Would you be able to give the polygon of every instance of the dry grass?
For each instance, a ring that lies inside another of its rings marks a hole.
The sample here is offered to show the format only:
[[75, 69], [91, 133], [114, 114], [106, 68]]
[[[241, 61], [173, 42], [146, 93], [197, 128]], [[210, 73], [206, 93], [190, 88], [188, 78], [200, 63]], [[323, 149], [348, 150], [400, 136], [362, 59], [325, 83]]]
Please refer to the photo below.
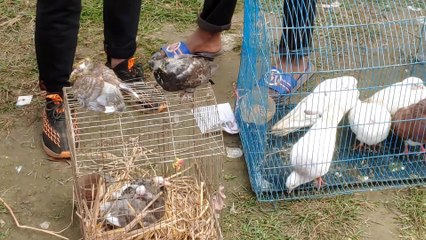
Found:
[[[134, 219], [124, 227], [116, 229], [112, 229], [108, 228], [104, 218], [101, 216], [100, 207], [103, 203], [111, 201], [112, 193], [121, 188], [128, 178], [135, 173], [136, 169], [131, 169], [132, 172], [125, 171], [114, 177], [117, 180], [110, 186], [106, 187], [105, 183], [101, 177], [96, 185], [92, 185], [92, 190], [85, 190], [86, 194], [76, 194], [83, 197], [79, 199], [79, 214], [80, 220], [83, 224], [84, 231], [86, 239], [177, 239], [218, 239], [218, 225], [212, 205], [209, 191], [206, 187], [204, 182], [198, 181], [195, 177], [185, 176], [185, 172], [191, 169], [189, 168], [167, 178], [170, 183], [165, 192], [159, 192], [146, 206], [142, 211], [137, 213]], [[148, 214], [153, 214], [164, 209], [164, 216], [158, 221], [146, 227], [141, 223]], [[160, 198], [164, 198], [164, 206], [154, 209], [150, 206]], [[95, 199], [92, 201], [87, 201], [87, 193], [92, 193], [91, 199]]]

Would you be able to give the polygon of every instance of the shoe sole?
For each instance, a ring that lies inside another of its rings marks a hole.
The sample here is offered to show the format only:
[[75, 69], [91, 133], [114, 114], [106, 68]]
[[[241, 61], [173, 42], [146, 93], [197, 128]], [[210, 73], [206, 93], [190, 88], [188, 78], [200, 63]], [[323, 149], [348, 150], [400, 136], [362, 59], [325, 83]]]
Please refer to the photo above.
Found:
[[64, 161], [66, 159], [70, 159], [70, 152], [68, 151], [64, 151], [60, 153], [59, 154], [52, 151], [43, 143], [42, 142], [42, 146], [47, 155], [51, 157], [53, 159], [47, 159], [50, 161]]

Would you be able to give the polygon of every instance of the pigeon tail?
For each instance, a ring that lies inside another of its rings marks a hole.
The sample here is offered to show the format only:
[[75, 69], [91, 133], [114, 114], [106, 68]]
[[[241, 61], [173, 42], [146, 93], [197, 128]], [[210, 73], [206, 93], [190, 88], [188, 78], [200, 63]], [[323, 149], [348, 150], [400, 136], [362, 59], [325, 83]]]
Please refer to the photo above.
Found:
[[272, 127], [272, 133], [277, 136], [285, 136], [298, 130], [302, 128], [310, 126], [315, 122], [317, 118], [313, 119], [297, 119], [290, 117], [292, 118], [283, 119], [277, 123]]
[[140, 99], [141, 98], [137, 92], [126, 84], [124, 83], [120, 83], [119, 86], [119, 88], [128, 93], [132, 96], [136, 98], [136, 99]]

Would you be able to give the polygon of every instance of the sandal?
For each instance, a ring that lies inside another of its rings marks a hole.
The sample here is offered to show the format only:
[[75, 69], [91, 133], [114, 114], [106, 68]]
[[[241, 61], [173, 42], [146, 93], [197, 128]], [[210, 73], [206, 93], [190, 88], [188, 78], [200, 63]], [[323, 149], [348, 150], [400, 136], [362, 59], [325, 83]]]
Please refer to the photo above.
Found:
[[224, 51], [220, 50], [212, 53], [210, 52], [199, 52], [191, 53], [188, 47], [184, 42], [180, 41], [172, 44], [161, 47], [160, 51], [155, 53], [152, 57], [152, 59], [158, 60], [166, 57], [171, 58], [178, 56], [187, 55], [194, 55], [206, 58], [208, 60], [214, 60], [214, 58], [224, 53], [222, 52]]
[[[312, 64], [308, 63], [304, 73], [300, 74], [300, 75], [296, 80], [292, 74], [284, 73], [284, 71], [275, 67], [272, 67], [270, 73], [270, 81], [260, 81], [260, 85], [267, 86], [270, 90], [270, 94], [278, 104], [278, 99], [280, 100], [279, 102], [286, 100], [289, 96], [285, 96], [298, 90], [313, 74], [312, 69]], [[263, 78], [266, 79], [268, 78]]]

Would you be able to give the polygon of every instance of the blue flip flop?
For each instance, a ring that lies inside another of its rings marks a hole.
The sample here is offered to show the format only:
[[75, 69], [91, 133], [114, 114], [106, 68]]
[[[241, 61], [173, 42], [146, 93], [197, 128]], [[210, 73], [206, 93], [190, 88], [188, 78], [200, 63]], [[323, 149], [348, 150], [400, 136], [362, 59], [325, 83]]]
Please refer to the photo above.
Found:
[[300, 78], [295, 79], [292, 74], [284, 73], [284, 71], [273, 66], [270, 71], [270, 76], [269, 81], [266, 77], [261, 80], [259, 84], [267, 87], [275, 92], [276, 92], [277, 97], [281, 97], [293, 92], [297, 90], [311, 77], [312, 73], [312, 66], [309, 62], [305, 72], [298, 77]]
[[161, 47], [161, 50], [165, 53], [168, 58], [172, 58], [176, 56], [187, 55], [195, 55], [206, 58], [212, 60], [223, 53], [222, 50], [213, 53], [205, 52], [201, 52], [191, 53], [188, 47], [185, 42], [180, 41], [172, 44]]

